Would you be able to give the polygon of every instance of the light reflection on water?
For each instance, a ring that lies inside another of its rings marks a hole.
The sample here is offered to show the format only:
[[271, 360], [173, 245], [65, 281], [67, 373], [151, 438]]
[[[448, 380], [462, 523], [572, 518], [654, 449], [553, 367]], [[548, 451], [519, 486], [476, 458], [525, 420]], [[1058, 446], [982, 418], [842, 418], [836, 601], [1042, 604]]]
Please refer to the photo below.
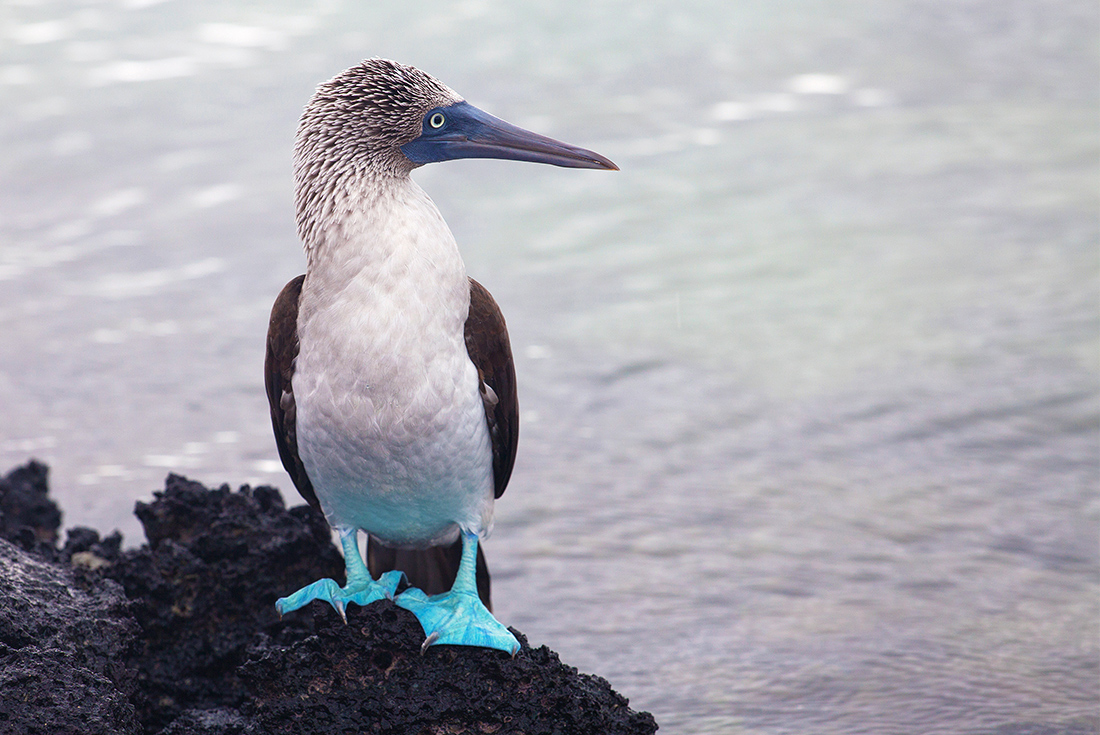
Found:
[[491, 288], [509, 318], [520, 379], [524, 429], [517, 469], [488, 548], [500, 617], [582, 669], [603, 675], [671, 732], [1080, 733], [1096, 731], [1098, 517], [1096, 76], [1094, 4], [939, 3], [743, 6], [694, 3], [559, 8], [476, 1], [401, 12], [346, 3], [269, 3], [259, 8], [134, 0], [116, 3], [29, 3], [0, 7], [0, 188], [0, 414], [0, 459], [7, 468], [35, 455], [49, 461], [67, 524], [123, 529], [132, 544], [141, 538], [130, 509], [175, 470], [209, 483], [272, 482], [294, 495], [274, 453], [260, 379], [266, 314], [281, 285], [303, 268], [292, 222], [290, 148], [297, 115], [315, 84], [367, 54], [418, 64], [495, 114], [607, 154], [624, 169], [612, 175], [478, 161], [426, 168], [417, 173], [452, 225], [472, 273]]

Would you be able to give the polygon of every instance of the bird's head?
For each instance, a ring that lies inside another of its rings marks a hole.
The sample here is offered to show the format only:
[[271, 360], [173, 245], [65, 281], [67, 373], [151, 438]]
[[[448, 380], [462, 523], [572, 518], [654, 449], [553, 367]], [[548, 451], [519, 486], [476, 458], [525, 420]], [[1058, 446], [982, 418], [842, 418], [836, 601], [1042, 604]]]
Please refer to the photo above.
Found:
[[518, 128], [465, 102], [462, 97], [441, 82], [419, 69], [374, 57], [348, 69], [320, 86], [307, 106], [299, 124], [295, 157], [299, 183], [328, 169], [343, 168], [344, 173], [405, 175], [415, 167], [432, 162], [462, 158], [497, 158], [546, 163], [567, 167], [617, 170], [615, 164], [598, 154]]
[[386, 173], [406, 172], [415, 166], [399, 149], [420, 134], [422, 119], [429, 109], [453, 105], [463, 100], [459, 95], [434, 78], [416, 68], [373, 57], [346, 70], [319, 86], [303, 112], [298, 129], [295, 156], [297, 170], [336, 167], [350, 167], [352, 171]]
[[300, 119], [295, 149], [295, 172], [299, 234], [308, 244], [316, 227], [342, 206], [336, 201], [356, 188], [361, 189], [383, 180], [408, 176], [412, 169], [427, 163], [463, 158], [494, 158], [546, 163], [566, 167], [617, 170], [617, 165], [599, 154], [548, 138], [512, 125], [465, 102], [457, 93], [420, 69], [374, 57], [348, 69], [318, 87]]

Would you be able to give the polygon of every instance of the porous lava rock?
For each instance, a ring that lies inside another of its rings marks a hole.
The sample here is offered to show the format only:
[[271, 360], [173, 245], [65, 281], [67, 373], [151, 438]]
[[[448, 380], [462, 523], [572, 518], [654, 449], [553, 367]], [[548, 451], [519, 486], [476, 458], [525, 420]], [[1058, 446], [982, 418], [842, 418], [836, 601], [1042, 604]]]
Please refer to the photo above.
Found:
[[242, 666], [241, 675], [249, 684], [252, 697], [243, 709], [267, 733], [321, 734], [348, 732], [409, 733], [500, 733], [602, 735], [655, 732], [656, 725], [651, 715], [630, 711], [628, 702], [599, 677], [582, 674], [560, 662], [556, 654], [544, 646], [532, 650], [522, 634], [512, 629], [522, 647], [514, 657], [495, 650], [448, 646], [431, 647], [421, 654], [422, 631], [414, 616], [388, 601], [350, 610], [344, 626], [334, 612], [318, 605], [314, 611], [316, 634], [289, 647], [270, 646]]
[[25, 551], [6, 540], [0, 538], [0, 733], [36, 735], [125, 735], [143, 732], [130, 699], [135, 690], [134, 673], [125, 664], [140, 632], [126, 611], [127, 601], [118, 585], [105, 581], [86, 589], [66, 567], [43, 559]]
[[214, 490], [172, 474], [152, 503], [138, 503], [135, 512], [144, 527], [148, 543], [140, 549], [124, 552], [116, 562], [102, 569], [103, 575], [122, 585], [142, 632], [140, 647], [130, 662], [138, 677], [139, 693], [135, 699], [142, 721], [153, 733], [169, 724], [184, 711], [240, 707], [249, 695], [237, 672], [253, 644], [265, 639], [275, 644], [297, 640], [314, 633], [310, 616], [289, 616], [281, 622], [274, 608], [275, 599], [318, 578], [340, 576], [343, 566], [324, 520], [305, 505], [286, 510], [278, 490], [268, 487], [243, 487], [234, 493], [225, 485]]
[[[347, 625], [327, 605], [315, 603], [280, 620], [274, 610], [274, 599], [323, 576], [341, 579], [343, 565], [324, 520], [305, 505], [287, 509], [274, 487], [209, 488], [172, 474], [153, 502], [136, 505], [149, 542], [139, 549], [123, 550], [117, 532], [103, 539], [92, 529], [72, 529], [63, 548], [54, 545], [61, 515], [45, 494], [46, 466], [33, 462], [0, 480], [0, 507], [4, 515], [0, 547], [0, 732], [13, 735], [48, 733], [120, 733], [234, 735], [338, 733], [573, 733], [648, 734], [658, 729], [651, 715], [637, 712], [603, 680], [562, 664], [548, 647], [530, 648], [522, 634], [513, 630], [523, 646], [514, 657], [494, 650], [439, 645], [421, 653], [423, 632], [414, 616], [386, 601], [349, 609]], [[9, 502], [11, 497], [26, 498], [29, 506]]]
[[51, 546], [56, 542], [61, 520], [61, 511], [48, 497], [48, 469], [45, 464], [32, 460], [26, 465], [16, 468], [0, 479], [0, 536], [25, 548], [34, 548], [39, 542]]

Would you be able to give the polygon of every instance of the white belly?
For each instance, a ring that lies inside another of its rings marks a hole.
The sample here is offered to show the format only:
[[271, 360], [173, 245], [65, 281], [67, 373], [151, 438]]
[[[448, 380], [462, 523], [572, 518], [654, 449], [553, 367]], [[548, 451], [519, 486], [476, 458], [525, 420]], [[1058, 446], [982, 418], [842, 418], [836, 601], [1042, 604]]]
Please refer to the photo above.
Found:
[[363, 529], [392, 545], [424, 547], [452, 540], [460, 528], [484, 535], [491, 529], [493, 498], [492, 451], [475, 369], [468, 356], [462, 334], [470, 300], [465, 270], [449, 231], [425, 195], [429, 217], [402, 225], [400, 218], [382, 241], [389, 246], [347, 251], [344, 257], [331, 257], [308, 272], [301, 297], [298, 325], [300, 345], [293, 381], [299, 454], [329, 523]]
[[426, 546], [453, 540], [460, 527], [481, 534], [490, 531], [493, 505], [491, 451], [482, 405], [475, 386], [471, 398], [445, 407], [441, 398], [456, 391], [425, 382], [417, 392], [422, 396], [412, 403], [388, 404], [363, 388], [350, 391], [330, 380], [294, 379], [296, 395], [301, 382], [314, 388], [297, 407], [299, 453], [330, 524], [362, 528], [393, 546]]

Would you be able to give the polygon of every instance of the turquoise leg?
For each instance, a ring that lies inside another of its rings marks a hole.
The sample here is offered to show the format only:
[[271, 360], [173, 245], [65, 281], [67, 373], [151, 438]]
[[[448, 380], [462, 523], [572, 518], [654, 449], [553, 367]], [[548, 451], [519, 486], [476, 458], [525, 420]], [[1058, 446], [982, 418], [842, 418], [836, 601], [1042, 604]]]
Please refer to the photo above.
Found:
[[347, 584], [342, 588], [332, 579], [321, 579], [276, 602], [276, 607], [280, 616], [300, 608], [314, 600], [329, 602], [346, 622], [346, 607], [349, 602], [364, 606], [381, 599], [391, 599], [403, 573], [397, 571], [387, 572], [377, 581], [372, 578], [359, 552], [357, 541], [357, 529], [344, 527], [338, 529], [345, 557]]
[[463, 531], [462, 558], [455, 582], [449, 592], [431, 596], [416, 588], [410, 588], [395, 599], [396, 604], [414, 613], [420, 622], [427, 637], [421, 649], [426, 650], [428, 646], [443, 644], [473, 646], [499, 649], [514, 655], [520, 648], [518, 641], [503, 625], [496, 620], [480, 601], [476, 584], [477, 535]]

